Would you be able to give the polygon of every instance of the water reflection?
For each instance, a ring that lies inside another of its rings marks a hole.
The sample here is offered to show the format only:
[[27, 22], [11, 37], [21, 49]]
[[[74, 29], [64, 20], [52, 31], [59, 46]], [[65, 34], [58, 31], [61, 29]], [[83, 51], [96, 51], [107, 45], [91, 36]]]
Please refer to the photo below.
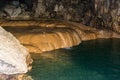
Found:
[[34, 80], [120, 80], [120, 48], [119, 50], [120, 44], [119, 46], [120, 40], [118, 39], [100, 39], [98, 40], [84, 42], [78, 46], [74, 47], [70, 49], [61, 49], [49, 52], [44, 53], [40, 55], [36, 54], [32, 54], [33, 59], [34, 59], [33, 67], [32, 71], [27, 75], [31, 75]]

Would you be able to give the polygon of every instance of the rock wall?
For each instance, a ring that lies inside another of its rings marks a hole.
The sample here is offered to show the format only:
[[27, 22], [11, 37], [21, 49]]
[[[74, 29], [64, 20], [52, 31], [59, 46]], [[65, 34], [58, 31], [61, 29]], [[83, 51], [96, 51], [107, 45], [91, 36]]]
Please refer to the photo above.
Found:
[[118, 32], [120, 32], [120, 0], [94, 0], [94, 15], [96, 19], [97, 17], [100, 21], [100, 23], [103, 27], [110, 28]]
[[[54, 18], [67, 20], [74, 21], [78, 21], [86, 25], [92, 26], [101, 29], [99, 28], [104, 28], [113, 30], [119, 32], [120, 32], [120, 0], [58, 0], [60, 1], [56, 0], [43, 0], [45, 1], [40, 1], [42, 2], [44, 6], [43, 6], [46, 11], [44, 11], [44, 16], [48, 18], [51, 17], [49, 18]], [[37, 3], [38, 5], [40, 4], [38, 3]], [[35, 9], [39, 9], [37, 8], [35, 8]], [[40, 9], [40, 6], [39, 8]]]
[[[62, 48], [68, 48], [73, 46], [78, 45], [83, 41], [91, 40], [99, 38], [120, 38], [120, 34], [109, 30], [101, 30], [94, 28], [88, 27], [84, 25], [78, 23], [65, 21], [53, 20], [41, 20], [36, 21], [8, 21], [4, 22], [4, 21], [0, 23], [2, 25], [3, 25], [6, 30], [10, 32], [16, 36], [16, 37], [22, 44], [28, 48], [31, 53], [41, 53], [43, 52], [52, 50]], [[17, 27], [14, 25], [12, 24], [16, 23]], [[24, 24], [21, 24], [22, 23]]]
[[114, 31], [120, 32], [120, 0], [23, 0], [19, 0], [19, 2], [15, 2], [14, 0], [11, 0], [11, 2], [7, 1], [11, 4], [5, 3], [5, 1], [3, 0], [1, 0], [0, 3], [4, 3], [5, 4], [4, 7], [0, 7], [2, 8], [0, 11], [0, 17], [4, 18], [6, 17], [10, 19], [16, 18], [21, 19], [40, 18], [50, 18], [65, 20], [76, 21], [80, 23], [85, 24], [85, 25], [95, 27], [99, 29], [103, 28], [110, 29]]

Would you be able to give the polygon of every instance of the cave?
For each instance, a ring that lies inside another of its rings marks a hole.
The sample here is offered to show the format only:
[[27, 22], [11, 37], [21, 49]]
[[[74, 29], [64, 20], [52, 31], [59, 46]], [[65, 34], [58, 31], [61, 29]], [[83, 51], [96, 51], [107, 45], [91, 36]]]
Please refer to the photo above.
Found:
[[[119, 51], [120, 43], [120, 0], [0, 0], [0, 44], [0, 80], [120, 80], [120, 49]], [[33, 58], [33, 63], [31, 62]], [[31, 66], [33, 67], [31, 70]]]

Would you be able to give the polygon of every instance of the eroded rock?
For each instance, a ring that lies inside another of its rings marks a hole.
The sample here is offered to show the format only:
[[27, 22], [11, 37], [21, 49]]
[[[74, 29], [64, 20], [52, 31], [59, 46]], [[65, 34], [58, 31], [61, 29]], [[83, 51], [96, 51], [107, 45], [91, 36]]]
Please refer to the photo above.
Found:
[[14, 17], [18, 17], [21, 12], [21, 8], [19, 7], [17, 7], [13, 5], [6, 5], [5, 9], [4, 7], [5, 12], [9, 14], [9, 17], [13, 18]]
[[15, 74], [19, 74], [26, 73], [28, 70], [28, 66], [30, 62], [30, 61], [28, 62], [28, 58], [30, 60], [30, 59], [29, 54], [27, 49], [21, 45], [19, 41], [10, 33], [6, 31], [1, 27], [0, 28], [0, 74], [10, 75]]
[[[62, 48], [67, 48], [80, 44], [82, 40], [83, 41], [91, 40], [99, 38], [120, 38], [120, 34], [112, 31], [106, 30], [101, 30], [94, 28], [83, 25], [78, 23], [72, 22], [63, 22], [55, 20], [45, 20], [41, 21], [40, 20], [36, 21], [7, 21], [0, 24], [7, 27], [4, 28], [14, 34], [19, 41], [26, 47], [29, 49], [29, 52], [34, 53], [41, 53], [43, 52], [52, 50]], [[10, 26], [11, 24], [11, 28]], [[6, 23], [8, 24], [5, 24]], [[15, 27], [16, 26], [18, 27]]]

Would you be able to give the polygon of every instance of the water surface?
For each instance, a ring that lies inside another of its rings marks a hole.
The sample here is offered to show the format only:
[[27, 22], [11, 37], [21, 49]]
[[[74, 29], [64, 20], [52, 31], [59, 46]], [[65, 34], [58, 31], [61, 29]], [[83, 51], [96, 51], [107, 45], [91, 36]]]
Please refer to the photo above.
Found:
[[83, 42], [78, 46], [70, 48], [65, 49], [61, 49], [48, 52], [43, 53], [40, 55], [36, 54], [32, 54], [32, 57], [34, 61], [32, 71], [27, 74], [31, 76], [35, 80], [120, 80], [120, 39], [97, 39], [99, 40], [95, 40]]

